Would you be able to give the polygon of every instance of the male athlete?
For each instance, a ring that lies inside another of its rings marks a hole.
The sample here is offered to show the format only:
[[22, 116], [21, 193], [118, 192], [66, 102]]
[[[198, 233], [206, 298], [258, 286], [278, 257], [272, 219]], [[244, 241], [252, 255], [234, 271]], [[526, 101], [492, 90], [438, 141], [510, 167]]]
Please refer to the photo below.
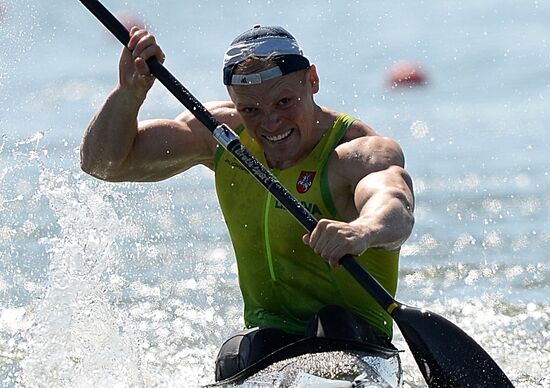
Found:
[[164, 62], [164, 53], [148, 31], [133, 27], [128, 48], [123, 50], [119, 65], [119, 82], [86, 129], [81, 148], [81, 166], [85, 172], [106, 181], [161, 181], [201, 163], [214, 171], [217, 193], [235, 251], [240, 286], [244, 301], [244, 321], [248, 329], [231, 338], [222, 346], [216, 365], [216, 380], [231, 376], [278, 348], [309, 336], [346, 337], [391, 348], [392, 322], [390, 317], [338, 263], [345, 254], [352, 254], [393, 295], [396, 291], [400, 246], [410, 234], [414, 221], [413, 213], [414, 201], [411, 179], [404, 169], [404, 158], [398, 143], [377, 134], [364, 122], [316, 103], [314, 97], [320, 87], [317, 69], [304, 55], [294, 37], [282, 28], [256, 26], [237, 37], [226, 51], [223, 64], [223, 79], [231, 100], [204, 104], [216, 119], [228, 125], [238, 133], [241, 141], [295, 196], [320, 221], [315, 229], [306, 235], [301, 225], [226, 151], [219, 147], [209, 131], [188, 111], [173, 119], [160, 119], [137, 122], [138, 113], [154, 80], [145, 61], [154, 56]]

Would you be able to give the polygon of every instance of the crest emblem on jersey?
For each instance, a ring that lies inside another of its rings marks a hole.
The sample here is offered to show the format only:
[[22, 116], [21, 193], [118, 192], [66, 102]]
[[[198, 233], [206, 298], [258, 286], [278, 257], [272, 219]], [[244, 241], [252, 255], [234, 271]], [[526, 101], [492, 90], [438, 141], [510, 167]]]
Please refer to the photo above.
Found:
[[313, 183], [314, 178], [316, 174], [316, 171], [301, 171], [296, 184], [296, 188], [298, 192], [302, 194], [308, 191], [312, 185]]

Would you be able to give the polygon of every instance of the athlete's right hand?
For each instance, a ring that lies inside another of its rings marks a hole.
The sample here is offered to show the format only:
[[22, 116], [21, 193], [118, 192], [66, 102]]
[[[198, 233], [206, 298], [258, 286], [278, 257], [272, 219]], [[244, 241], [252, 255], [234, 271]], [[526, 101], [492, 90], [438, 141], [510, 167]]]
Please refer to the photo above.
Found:
[[119, 87], [130, 90], [138, 96], [144, 99], [148, 91], [152, 87], [155, 78], [150, 73], [146, 60], [152, 57], [156, 57], [163, 64], [165, 56], [162, 50], [156, 41], [155, 37], [146, 30], [136, 27], [132, 27], [130, 31], [130, 39], [127, 48], [124, 48], [119, 61]]

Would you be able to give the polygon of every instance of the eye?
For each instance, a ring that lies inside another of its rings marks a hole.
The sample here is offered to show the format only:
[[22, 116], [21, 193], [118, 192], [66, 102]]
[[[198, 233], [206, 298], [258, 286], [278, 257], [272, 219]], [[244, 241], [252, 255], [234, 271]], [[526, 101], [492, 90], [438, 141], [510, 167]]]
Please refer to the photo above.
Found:
[[251, 115], [255, 114], [258, 110], [258, 108], [254, 107], [244, 107], [240, 109], [240, 111], [241, 113], [247, 115]]
[[278, 103], [279, 106], [284, 107], [291, 105], [292, 101], [292, 99], [287, 97], [280, 99]]

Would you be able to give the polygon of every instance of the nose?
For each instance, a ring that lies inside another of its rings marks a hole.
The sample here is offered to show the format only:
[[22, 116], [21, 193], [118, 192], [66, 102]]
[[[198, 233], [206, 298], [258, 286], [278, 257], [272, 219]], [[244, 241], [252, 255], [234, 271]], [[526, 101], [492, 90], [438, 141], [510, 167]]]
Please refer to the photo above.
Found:
[[275, 132], [279, 130], [280, 128], [281, 122], [281, 118], [279, 114], [274, 110], [266, 110], [263, 115], [261, 124], [264, 129], [270, 132]]

